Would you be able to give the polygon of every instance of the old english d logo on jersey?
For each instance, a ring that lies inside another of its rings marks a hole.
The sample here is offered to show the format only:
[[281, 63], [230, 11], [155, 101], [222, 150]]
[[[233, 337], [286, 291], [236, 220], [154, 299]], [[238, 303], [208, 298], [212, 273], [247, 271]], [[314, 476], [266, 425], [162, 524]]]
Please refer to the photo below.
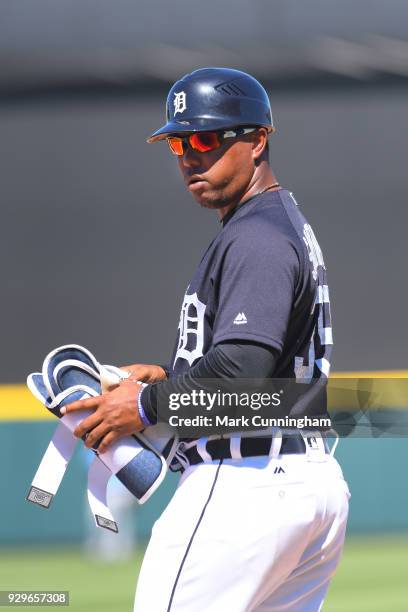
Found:
[[185, 294], [180, 314], [178, 346], [173, 366], [173, 368], [178, 358], [182, 358], [188, 361], [190, 367], [195, 360], [203, 356], [204, 334], [204, 316], [206, 305], [198, 299], [197, 292], [191, 295]]

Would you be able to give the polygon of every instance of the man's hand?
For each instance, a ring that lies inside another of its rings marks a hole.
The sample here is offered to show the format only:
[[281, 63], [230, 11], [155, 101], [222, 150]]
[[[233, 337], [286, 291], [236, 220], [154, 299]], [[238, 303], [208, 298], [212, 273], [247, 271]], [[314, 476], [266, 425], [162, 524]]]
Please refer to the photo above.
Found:
[[93, 414], [84, 419], [74, 431], [74, 435], [79, 438], [86, 436], [85, 446], [89, 448], [97, 448], [98, 453], [103, 453], [115, 441], [125, 436], [139, 432], [146, 428], [140, 418], [137, 406], [137, 400], [143, 386], [132, 380], [128, 379], [123, 381], [114, 389], [102, 395], [74, 402], [60, 409], [63, 415], [83, 410], [95, 410]]
[[122, 366], [121, 365], [121, 369], [131, 373], [131, 377], [127, 380], [139, 381], [144, 382], [150, 384], [161, 381], [166, 379], [167, 377], [166, 373], [162, 367], [158, 365], [138, 364], [132, 364], [134, 365]]

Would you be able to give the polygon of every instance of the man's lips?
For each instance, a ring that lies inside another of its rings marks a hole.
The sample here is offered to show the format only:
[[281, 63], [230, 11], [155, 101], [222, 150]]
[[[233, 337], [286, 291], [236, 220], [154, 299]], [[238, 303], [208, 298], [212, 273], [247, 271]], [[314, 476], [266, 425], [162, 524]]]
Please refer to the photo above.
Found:
[[187, 183], [187, 187], [190, 192], [196, 192], [200, 191], [205, 188], [207, 182], [202, 176], [196, 175], [192, 175], [194, 176], [189, 177], [186, 182]]
[[201, 182], [205, 182], [205, 180], [202, 176], [198, 175], [193, 175], [187, 179], [187, 185], [190, 186], [196, 183]]

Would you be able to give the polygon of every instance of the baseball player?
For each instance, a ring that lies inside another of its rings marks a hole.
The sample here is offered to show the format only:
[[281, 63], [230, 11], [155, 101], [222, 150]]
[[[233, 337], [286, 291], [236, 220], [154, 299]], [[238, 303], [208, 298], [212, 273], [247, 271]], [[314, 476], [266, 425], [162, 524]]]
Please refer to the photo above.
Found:
[[[177, 162], [187, 189], [201, 206], [215, 210], [222, 225], [200, 261], [183, 299], [176, 343], [169, 367], [138, 364], [126, 367], [133, 375], [110, 393], [71, 404], [66, 412], [92, 408], [96, 409], [75, 431], [78, 436], [86, 435], [89, 448], [99, 441], [99, 453], [123, 435], [143, 430], [160, 419], [158, 397], [200, 389], [200, 379], [274, 378], [291, 379], [300, 389], [288, 414], [297, 417], [327, 416], [325, 386], [329, 375], [332, 334], [329, 297], [324, 260], [317, 239], [291, 193], [281, 186], [269, 165], [268, 137], [275, 130], [268, 96], [258, 80], [241, 71], [223, 68], [204, 68], [187, 75], [173, 85], [167, 99], [167, 122], [148, 139], [148, 143], [165, 139]], [[343, 549], [350, 494], [339, 465], [330, 452], [324, 428], [304, 430], [293, 427], [213, 436], [180, 440], [173, 468], [181, 471], [180, 483], [169, 505], [154, 526], [139, 577], [135, 601], [135, 612], [264, 612], [293, 611], [319, 611]]]

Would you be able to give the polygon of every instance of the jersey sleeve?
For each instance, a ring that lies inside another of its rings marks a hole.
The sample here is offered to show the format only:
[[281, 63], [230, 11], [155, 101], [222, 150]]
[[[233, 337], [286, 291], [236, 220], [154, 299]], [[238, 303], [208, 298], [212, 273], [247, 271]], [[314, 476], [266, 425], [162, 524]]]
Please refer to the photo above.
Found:
[[217, 307], [215, 314], [213, 333], [213, 343], [217, 344], [225, 340], [252, 340], [263, 343], [281, 351], [284, 341], [290, 315], [294, 302], [296, 288], [300, 272], [299, 258], [294, 244], [285, 234], [275, 231], [267, 233], [247, 232], [235, 233], [230, 240], [224, 252], [217, 276], [214, 280]]

